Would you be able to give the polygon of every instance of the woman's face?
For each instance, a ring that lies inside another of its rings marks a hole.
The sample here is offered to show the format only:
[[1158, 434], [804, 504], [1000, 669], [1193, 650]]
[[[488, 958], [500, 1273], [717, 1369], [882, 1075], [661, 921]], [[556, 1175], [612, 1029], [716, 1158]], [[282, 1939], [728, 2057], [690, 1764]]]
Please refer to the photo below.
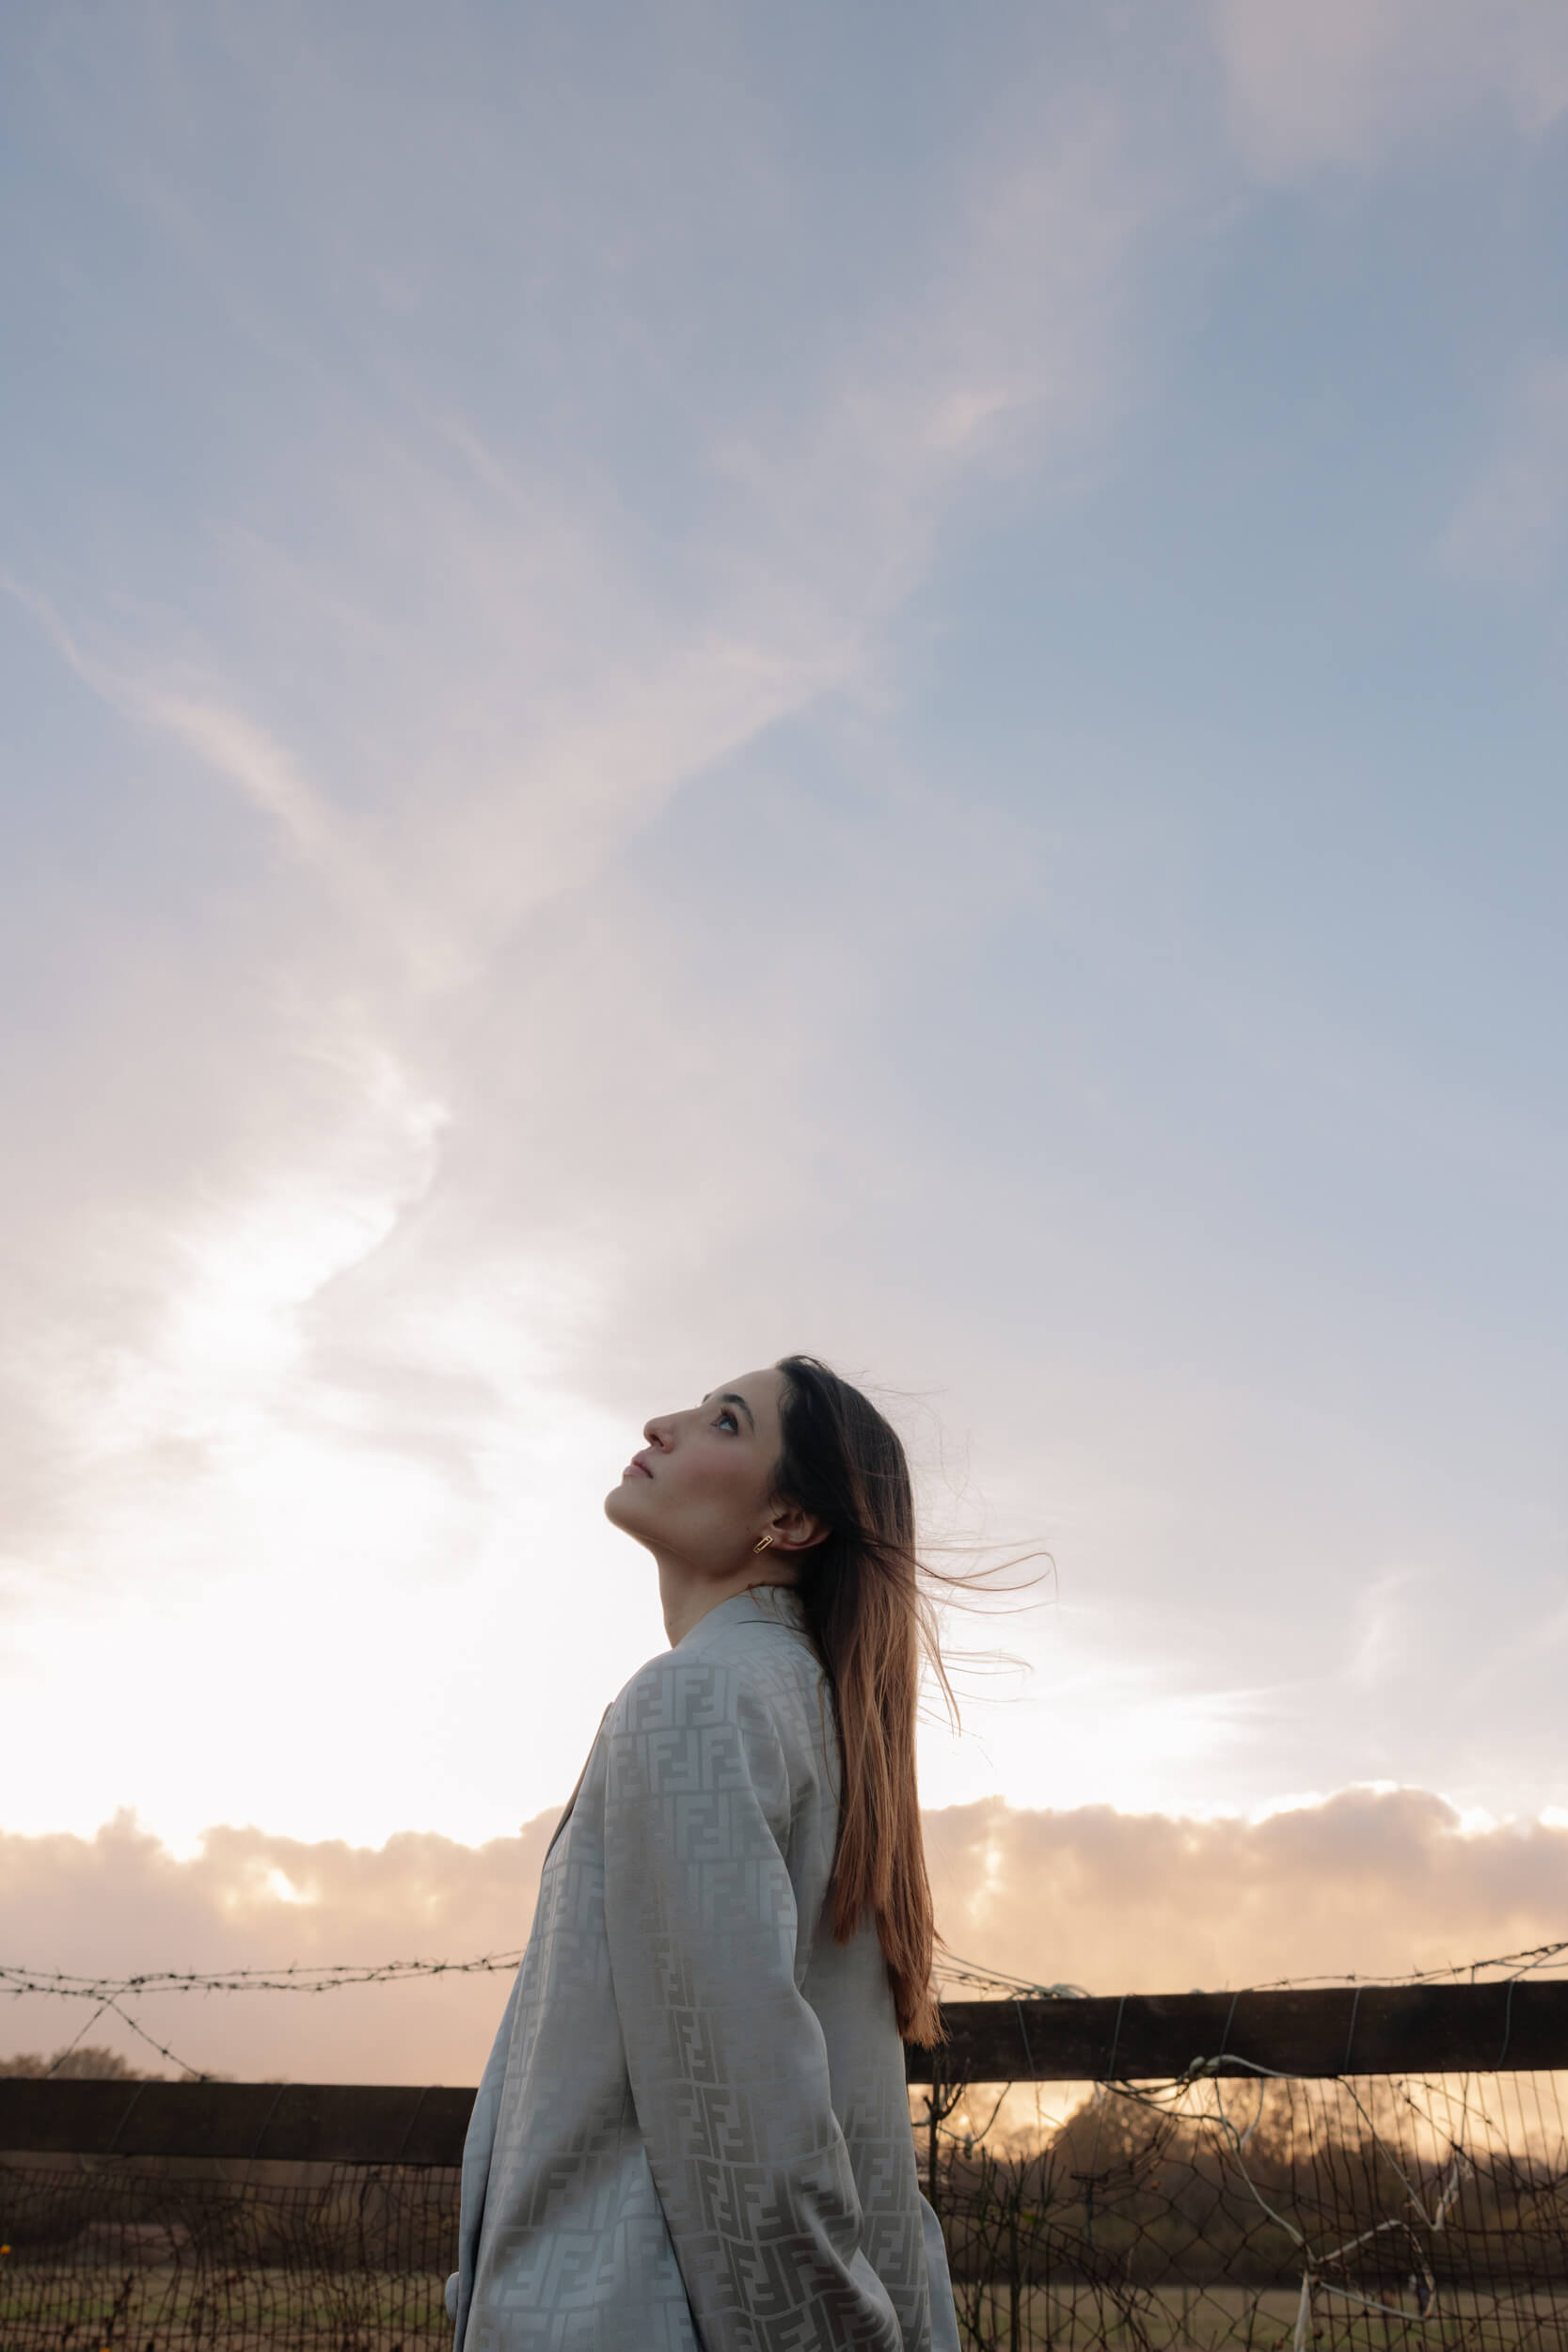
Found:
[[771, 1366], [725, 1383], [693, 1407], [657, 1416], [644, 1424], [645, 1447], [634, 1456], [605, 1502], [610, 1520], [660, 1556], [676, 1560], [704, 1577], [727, 1578], [743, 1568], [764, 1534], [774, 1539], [756, 1565], [774, 1580], [796, 1549], [803, 1516], [776, 1502], [772, 1478], [782, 1449], [783, 1375]]

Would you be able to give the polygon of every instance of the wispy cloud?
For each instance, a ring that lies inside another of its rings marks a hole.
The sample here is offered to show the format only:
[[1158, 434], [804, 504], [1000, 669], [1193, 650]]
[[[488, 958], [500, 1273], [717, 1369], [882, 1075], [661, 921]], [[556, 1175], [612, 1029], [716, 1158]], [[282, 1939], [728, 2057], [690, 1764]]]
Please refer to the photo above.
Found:
[[1351, 1646], [1344, 1670], [1347, 1680], [1358, 1691], [1369, 1693], [1385, 1684], [1402, 1666], [1410, 1645], [1411, 1619], [1418, 1603], [1411, 1596], [1420, 1581], [1419, 1570], [1402, 1565], [1384, 1571], [1355, 1597], [1350, 1628]]
[[1485, 583], [1533, 588], [1548, 578], [1561, 553], [1568, 515], [1568, 357], [1556, 353], [1535, 356], [1523, 366], [1508, 391], [1495, 443], [1459, 503], [1440, 541], [1440, 555], [1455, 573]]
[[287, 850], [336, 911], [363, 924], [369, 945], [398, 961], [410, 955], [416, 970], [431, 971], [436, 943], [428, 937], [419, 957], [421, 917], [411, 896], [393, 893], [369, 845], [307, 776], [297, 757], [213, 681], [174, 677], [175, 649], [159, 654], [131, 644], [89, 651], [79, 630], [69, 624], [51, 599], [30, 583], [0, 575], [0, 586], [32, 617], [74, 676], [88, 691], [136, 727], [161, 736], [189, 755], [199, 769], [231, 786], [277, 835]]
[[1235, 130], [1253, 167], [1271, 178], [1323, 167], [1370, 165], [1404, 136], [1438, 130], [1473, 107], [1502, 102], [1526, 132], [1541, 132], [1568, 110], [1568, 26], [1554, 0], [1501, 0], [1485, 8], [1468, 0], [1287, 0], [1262, 8], [1248, 0], [1210, 0], [1209, 10]]

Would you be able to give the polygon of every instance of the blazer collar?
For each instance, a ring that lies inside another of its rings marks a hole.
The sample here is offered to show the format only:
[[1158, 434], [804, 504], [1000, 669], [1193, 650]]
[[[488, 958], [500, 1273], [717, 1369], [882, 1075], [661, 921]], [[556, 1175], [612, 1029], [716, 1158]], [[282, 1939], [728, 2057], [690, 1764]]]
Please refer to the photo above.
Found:
[[804, 1609], [795, 1589], [784, 1585], [760, 1584], [722, 1601], [698, 1620], [675, 1647], [677, 1653], [705, 1645], [704, 1636], [749, 1622], [780, 1626], [797, 1635], [805, 1633]]

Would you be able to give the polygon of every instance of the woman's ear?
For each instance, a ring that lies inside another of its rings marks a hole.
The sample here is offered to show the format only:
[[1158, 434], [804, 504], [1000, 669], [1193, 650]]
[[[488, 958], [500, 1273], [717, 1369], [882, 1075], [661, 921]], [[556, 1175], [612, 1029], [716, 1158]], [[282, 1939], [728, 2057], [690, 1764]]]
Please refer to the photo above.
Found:
[[792, 1504], [781, 1504], [774, 1512], [769, 1526], [775, 1544], [783, 1550], [796, 1554], [814, 1548], [824, 1542], [831, 1532], [826, 1522]]

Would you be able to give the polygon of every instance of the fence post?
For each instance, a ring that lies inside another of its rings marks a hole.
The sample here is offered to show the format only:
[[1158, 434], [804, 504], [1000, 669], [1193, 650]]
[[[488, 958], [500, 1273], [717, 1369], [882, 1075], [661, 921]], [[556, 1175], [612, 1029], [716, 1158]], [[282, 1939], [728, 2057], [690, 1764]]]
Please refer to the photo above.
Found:
[[1022, 2352], [1022, 2283], [1021, 2274], [1019, 2237], [1019, 2195], [1015, 2194], [1010, 2201], [1008, 2220], [1009, 2241], [1010, 2304], [1009, 2318], [1009, 2352]]
[[938, 2165], [938, 2129], [941, 2117], [943, 2087], [940, 2051], [933, 2062], [932, 2079], [927, 2097], [928, 2122], [927, 2175], [927, 2195], [934, 2212], [939, 2210], [937, 2180]]

